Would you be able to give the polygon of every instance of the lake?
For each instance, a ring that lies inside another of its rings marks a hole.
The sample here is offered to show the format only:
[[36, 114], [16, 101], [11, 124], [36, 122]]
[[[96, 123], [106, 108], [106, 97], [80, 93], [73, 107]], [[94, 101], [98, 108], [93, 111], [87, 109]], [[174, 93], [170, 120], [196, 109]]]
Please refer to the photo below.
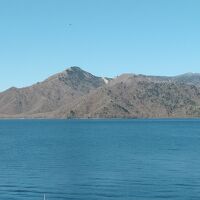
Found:
[[185, 119], [167, 120], [0, 120], [0, 200], [43, 200], [43, 195], [46, 194], [46, 200], [132, 200], [145, 200], [149, 199], [156, 200], [166, 199], [181, 200], [195, 200], [200, 199], [200, 120]]

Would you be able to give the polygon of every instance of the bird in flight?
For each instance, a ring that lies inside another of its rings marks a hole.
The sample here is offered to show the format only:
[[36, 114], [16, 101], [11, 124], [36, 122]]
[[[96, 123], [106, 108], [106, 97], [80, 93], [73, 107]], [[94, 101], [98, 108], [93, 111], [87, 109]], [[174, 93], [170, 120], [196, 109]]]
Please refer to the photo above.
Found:
[[71, 23], [70, 23], [66, 25], [66, 30], [70, 30], [72, 25]]

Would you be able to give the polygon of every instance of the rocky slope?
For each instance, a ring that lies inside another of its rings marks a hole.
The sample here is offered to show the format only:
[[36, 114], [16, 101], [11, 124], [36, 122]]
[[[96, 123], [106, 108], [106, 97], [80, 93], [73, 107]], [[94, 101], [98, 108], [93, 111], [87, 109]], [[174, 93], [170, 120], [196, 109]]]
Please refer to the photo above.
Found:
[[50, 77], [42, 82], [29, 87], [19, 89], [15, 88], [11, 88], [8, 90], [0, 94], [0, 117], [10, 118], [11, 117], [40, 117], [44, 118], [49, 117], [54, 117], [53, 112], [58, 109], [64, 105], [68, 107], [77, 99], [82, 96], [87, 94], [91, 91], [101, 86], [105, 85], [105, 82], [102, 78], [94, 76], [89, 73], [84, 71], [77, 67], [71, 67], [63, 72]]
[[[81, 98], [79, 102], [74, 105], [73, 108], [69, 108], [74, 111], [73, 112], [75, 116], [85, 118], [90, 117], [94, 118], [103, 117], [111, 117], [144, 118], [153, 118], [180, 117], [196, 117], [200, 116], [200, 88], [193, 85], [164, 81], [153, 81], [147, 77], [124, 76], [120, 76], [109, 84], [96, 90]], [[68, 117], [70, 115], [69, 110], [65, 113]]]
[[173, 77], [148, 76], [142, 75], [124, 74], [114, 79], [97, 77], [76, 67], [71, 67], [63, 72], [55, 75], [42, 82], [29, 87], [20, 89], [12, 88], [0, 94], [0, 117], [3, 118], [155, 118], [178, 117], [200, 117], [200, 75], [190, 73]]

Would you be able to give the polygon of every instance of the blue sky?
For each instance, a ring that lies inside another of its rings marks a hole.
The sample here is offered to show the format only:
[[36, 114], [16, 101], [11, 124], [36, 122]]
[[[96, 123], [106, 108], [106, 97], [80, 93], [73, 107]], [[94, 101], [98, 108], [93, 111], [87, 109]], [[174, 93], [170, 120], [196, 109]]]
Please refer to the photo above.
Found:
[[200, 0], [16, 0], [0, 0], [0, 70], [0, 91], [13, 86], [22, 87], [44, 79], [50, 75], [62, 71], [70, 66], [79, 66], [92, 73], [101, 76], [107, 76], [111, 77], [126, 72], [161, 75], [174, 75], [189, 72], [200, 72], [200, 11]]

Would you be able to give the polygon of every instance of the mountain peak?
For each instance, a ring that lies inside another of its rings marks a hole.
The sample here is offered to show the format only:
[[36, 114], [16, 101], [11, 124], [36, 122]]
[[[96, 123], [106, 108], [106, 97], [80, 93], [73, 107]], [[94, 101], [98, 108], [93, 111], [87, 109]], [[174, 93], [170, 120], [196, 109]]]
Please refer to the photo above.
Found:
[[46, 79], [46, 81], [51, 81], [49, 80], [61, 78], [68, 76], [67, 77], [71, 76], [78, 75], [85, 73], [88, 73], [86, 72], [79, 67], [75, 66], [71, 66], [73, 67], [70, 67], [59, 73], [53, 75]]
[[80, 67], [76, 66], [72, 66], [69, 68], [65, 70], [67, 71], [83, 71]]
[[75, 76], [73, 75], [78, 76], [94, 76], [88, 72], [77, 66], [73, 66], [68, 68], [63, 72], [65, 75]]

